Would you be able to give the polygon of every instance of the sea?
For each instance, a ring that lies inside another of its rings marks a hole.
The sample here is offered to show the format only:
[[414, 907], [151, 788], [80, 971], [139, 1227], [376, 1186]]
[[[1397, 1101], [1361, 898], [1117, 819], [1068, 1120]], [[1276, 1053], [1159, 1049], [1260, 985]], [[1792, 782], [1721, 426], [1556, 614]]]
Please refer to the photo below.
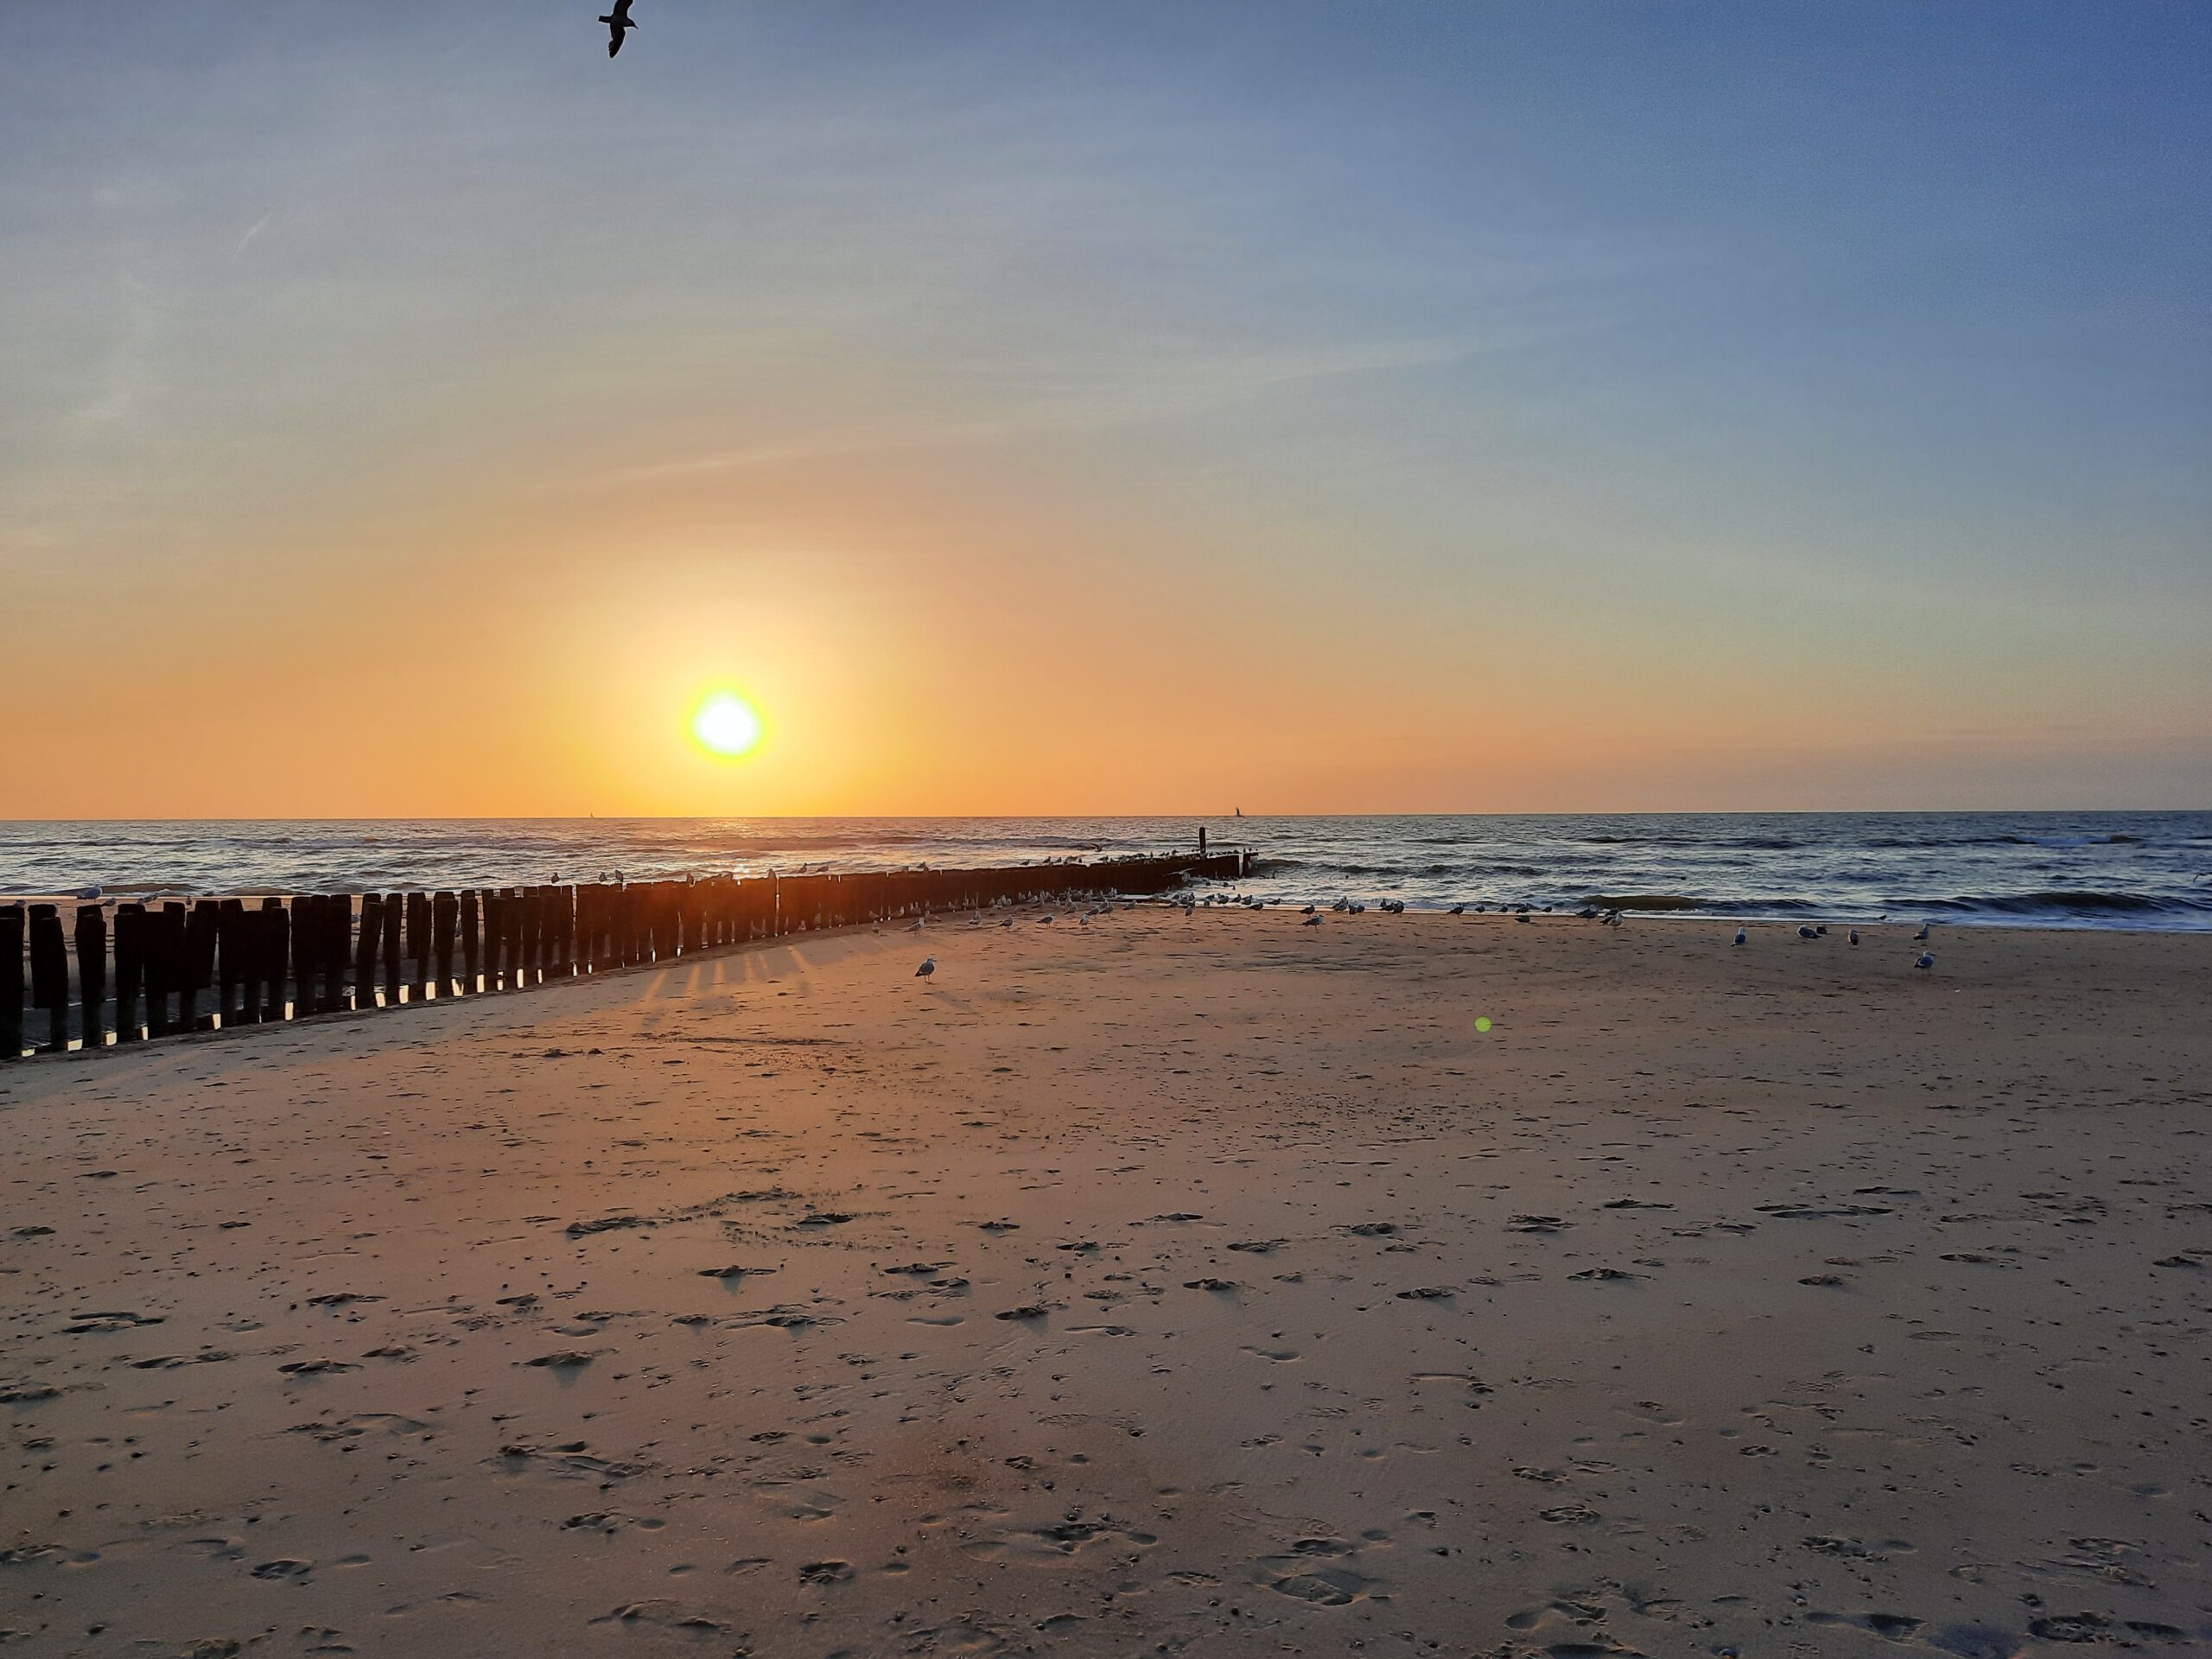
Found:
[[1573, 909], [1599, 902], [1664, 917], [1856, 921], [1931, 918], [1951, 924], [2177, 931], [2212, 930], [2212, 811], [1623, 814], [1043, 818], [725, 818], [136, 822], [0, 821], [0, 894], [142, 898], [302, 891], [372, 891], [725, 873], [986, 865], [1194, 848], [1202, 828], [1211, 847], [1249, 846], [1257, 855], [1251, 877], [1224, 887], [1284, 903], [1402, 900], [1413, 909], [1471, 906]]

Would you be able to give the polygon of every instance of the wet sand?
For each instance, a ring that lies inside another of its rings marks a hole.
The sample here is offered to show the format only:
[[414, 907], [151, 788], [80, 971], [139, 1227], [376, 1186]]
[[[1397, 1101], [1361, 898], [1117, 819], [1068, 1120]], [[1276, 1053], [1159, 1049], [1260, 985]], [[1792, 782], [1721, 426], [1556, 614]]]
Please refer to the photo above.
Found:
[[0, 1071], [0, 1630], [26, 1655], [955, 1654], [1997, 1655], [2212, 1649], [2212, 938], [1939, 931], [1934, 973], [1915, 973], [1903, 927], [1802, 944], [1792, 928], [1588, 923], [1147, 910], [828, 937], [528, 994], [48, 1060]]

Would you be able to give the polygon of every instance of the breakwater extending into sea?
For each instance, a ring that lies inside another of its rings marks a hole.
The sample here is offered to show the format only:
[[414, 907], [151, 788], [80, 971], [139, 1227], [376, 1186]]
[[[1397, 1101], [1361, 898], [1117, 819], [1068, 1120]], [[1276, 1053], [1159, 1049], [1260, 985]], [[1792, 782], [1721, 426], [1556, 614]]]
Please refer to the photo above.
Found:
[[532, 987], [643, 965], [678, 962], [763, 940], [891, 919], [1018, 904], [1157, 895], [1205, 880], [1236, 880], [1250, 868], [1250, 854], [1241, 849], [1037, 861], [1013, 867], [693, 877], [500, 887], [116, 900], [87, 887], [73, 902], [0, 903], [0, 1062], [25, 1053], [25, 994], [34, 1012], [29, 1034], [40, 1051], [56, 1054], [204, 1030], [239, 1028], [323, 1014], [367, 1012]]

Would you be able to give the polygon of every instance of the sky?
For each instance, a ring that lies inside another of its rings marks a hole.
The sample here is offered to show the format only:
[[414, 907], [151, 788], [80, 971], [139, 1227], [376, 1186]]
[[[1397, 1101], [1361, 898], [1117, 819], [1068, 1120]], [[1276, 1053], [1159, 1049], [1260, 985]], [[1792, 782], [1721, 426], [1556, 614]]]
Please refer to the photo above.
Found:
[[[106, 2], [11, 10], [0, 111], [0, 696], [10, 713], [0, 817], [1855, 809], [2212, 805], [2212, 6], [1595, 4], [635, 0], [638, 30], [611, 63], [591, 0], [472, 0], [468, 5]], [[692, 709], [716, 690], [749, 699], [766, 734], [742, 760], [708, 755], [688, 735]]]

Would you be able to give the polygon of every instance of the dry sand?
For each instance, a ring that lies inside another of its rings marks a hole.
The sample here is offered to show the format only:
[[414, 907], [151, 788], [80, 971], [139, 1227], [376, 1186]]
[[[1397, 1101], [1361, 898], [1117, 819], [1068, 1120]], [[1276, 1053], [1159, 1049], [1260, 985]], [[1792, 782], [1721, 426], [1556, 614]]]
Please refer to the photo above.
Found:
[[1, 1625], [26, 1654], [1953, 1654], [2211, 1649], [2212, 938], [1940, 932], [1934, 974], [1915, 974], [1902, 928], [1802, 945], [1789, 929], [1584, 923], [1147, 911], [828, 937], [520, 995], [51, 1061], [0, 1072]]

